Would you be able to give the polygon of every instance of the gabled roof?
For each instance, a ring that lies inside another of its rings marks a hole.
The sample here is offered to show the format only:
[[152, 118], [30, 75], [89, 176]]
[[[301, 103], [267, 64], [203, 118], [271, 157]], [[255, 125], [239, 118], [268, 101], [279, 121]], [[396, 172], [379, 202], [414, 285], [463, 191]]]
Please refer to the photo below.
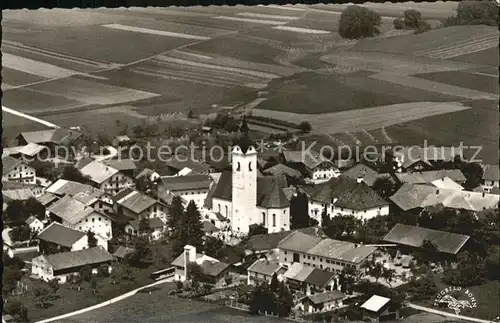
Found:
[[58, 196], [62, 196], [66, 195], [70, 196], [74, 196], [79, 193], [83, 192], [96, 197], [100, 197], [104, 192], [98, 189], [97, 189], [90, 185], [83, 184], [78, 182], [70, 181], [63, 179], [59, 179], [45, 190], [47, 192]]
[[89, 176], [90, 180], [91, 180], [99, 185], [120, 171], [110, 166], [108, 166], [102, 163], [97, 161], [93, 161], [79, 170], [85, 176]]
[[298, 263], [293, 263], [289, 268], [283, 275], [284, 277], [288, 279], [292, 279], [300, 282], [304, 282], [305, 280], [314, 269], [313, 267], [302, 265], [304, 264]]
[[118, 135], [113, 139], [115, 139], [120, 142], [126, 142], [132, 140], [126, 135]]
[[302, 176], [300, 172], [294, 169], [280, 163], [276, 165], [265, 170], [264, 171], [265, 174], [270, 174], [275, 176], [280, 175], [284, 175], [295, 178], [299, 178]]
[[2, 157], [2, 173], [4, 176], [11, 171], [16, 167], [22, 164], [26, 164], [21, 159], [17, 159], [10, 156], [4, 156], [6, 157]]
[[58, 129], [53, 129], [37, 131], [27, 132], [23, 132], [18, 135], [18, 138], [21, 137], [28, 143], [51, 143], [58, 144], [66, 142], [70, 140], [79, 138], [81, 135], [81, 133], [71, 130], [67, 129], [57, 128]]
[[90, 206], [99, 200], [99, 199], [85, 192], [80, 192], [73, 196], [73, 200], [74, 199], [88, 206]]
[[37, 222], [42, 222], [34, 216], [30, 216], [25, 222], [27, 225], [31, 225], [33, 223], [39, 221]]
[[35, 143], [28, 143], [28, 144], [24, 146], [10, 147], [5, 147], [3, 151], [2, 156], [2, 158], [5, 154], [6, 156], [19, 154], [32, 157], [39, 153], [47, 147], [40, 145], [39, 145]]
[[191, 169], [195, 172], [201, 174], [206, 173], [210, 170], [210, 166], [201, 162], [193, 160], [187, 156], [178, 156], [178, 158], [171, 158], [173, 159], [167, 161], [166, 163], [168, 167], [173, 168], [179, 171], [186, 167]]
[[317, 305], [321, 304], [335, 300], [340, 300], [344, 298], [345, 296], [343, 293], [337, 290], [333, 290], [335, 291], [328, 291], [321, 293], [317, 293], [306, 297], [312, 302], [312, 303]]
[[113, 159], [109, 160], [106, 160], [102, 163], [113, 168], [119, 171], [126, 171], [133, 170], [137, 169], [137, 168], [133, 160], [129, 159]]
[[[151, 178], [152, 175], [156, 173], [157, 174], [155, 171], [148, 168], [145, 168], [134, 178], [138, 179], [147, 176], [149, 178]], [[158, 175], [159, 177], [159, 174]]]
[[69, 196], [65, 196], [49, 207], [48, 210], [49, 212], [54, 214], [64, 220], [72, 224], [76, 224], [94, 212], [95, 212], [93, 208], [88, 206], [83, 203], [76, 200]]
[[289, 150], [283, 151], [283, 155], [287, 163], [301, 163], [311, 170], [324, 163], [336, 168], [336, 166], [329, 160], [318, 153], [311, 151], [310, 154], [304, 153], [300, 150], [295, 151]]
[[316, 268], [313, 269], [313, 270], [304, 281], [306, 283], [312, 285], [321, 287], [325, 287], [335, 276], [334, 272], [327, 271]]
[[46, 192], [41, 196], [36, 199], [44, 206], [46, 206], [51, 203], [59, 199], [60, 198], [51, 193], [47, 192]]
[[282, 268], [278, 262], [270, 261], [266, 259], [258, 259], [247, 269], [249, 272], [253, 272], [270, 276], [277, 272], [280, 268]]
[[374, 170], [371, 168], [363, 164], [360, 163], [350, 168], [341, 174], [352, 179], [363, 178], [363, 180], [368, 186], [372, 186], [377, 178], [379, 177], [379, 173]]
[[79, 170], [80, 170], [87, 165], [95, 161], [96, 160], [90, 157], [82, 157], [76, 162], [75, 167], [76, 168]]
[[56, 222], [52, 222], [52, 223], [39, 233], [37, 239], [49, 242], [66, 247], [70, 248], [74, 244], [85, 236], [86, 236], [86, 233], [81, 231], [76, 230], [63, 226]]
[[159, 202], [155, 199], [136, 190], [131, 189], [123, 191], [128, 193], [116, 200], [116, 203], [128, 209], [137, 214], [138, 214], [154, 205]]
[[415, 247], [421, 247], [424, 240], [428, 240], [432, 242], [440, 252], [451, 254], [457, 254], [470, 237], [466, 235], [459, 234], [413, 226], [400, 224], [396, 224], [384, 238], [384, 241], [394, 243]]
[[448, 170], [438, 170], [432, 171], [414, 172], [400, 173], [396, 173], [396, 176], [400, 182], [404, 183], [415, 184], [419, 184], [430, 183], [436, 180], [442, 179], [447, 177], [458, 183], [462, 183], [466, 181], [464, 174], [458, 169], [452, 169]]
[[275, 208], [283, 208], [288, 207], [290, 203], [283, 191], [283, 188], [286, 188], [286, 178], [285, 183], [278, 178], [280, 177], [274, 176], [270, 178], [264, 177], [257, 179], [257, 205], [268, 209]]
[[207, 175], [189, 175], [185, 176], [161, 177], [161, 182], [168, 190], [173, 191], [178, 191], [208, 189], [210, 188], [211, 178]]
[[311, 200], [320, 202], [326, 204], [332, 203], [333, 200], [335, 206], [355, 210], [362, 210], [384, 206], [390, 204], [380, 196], [363, 181], [359, 183], [354, 179], [342, 175], [336, 178], [333, 178], [326, 182], [318, 185], [311, 197]]
[[[215, 277], [217, 276], [230, 266], [228, 263], [221, 262], [214, 258], [210, 257], [206, 255], [197, 253], [195, 262], [201, 267], [203, 274]], [[184, 267], [184, 253], [182, 253], [172, 262], [172, 266]]]
[[[165, 222], [159, 218], [155, 217], [153, 218], [151, 218], [147, 219], [149, 229], [155, 229], [162, 228], [166, 226]], [[128, 223], [137, 231], [140, 231], [140, 225], [141, 221], [139, 220], [133, 220]]]
[[394, 155], [398, 157], [403, 159], [402, 165], [405, 169], [418, 161], [421, 161], [431, 166], [430, 161], [453, 161], [458, 154], [460, 156], [464, 154], [459, 147], [432, 147], [417, 147], [413, 146], [411, 147], [405, 147], [398, 151], [394, 152]]
[[231, 200], [232, 198], [232, 172], [230, 171], [225, 171], [223, 172], [222, 172], [218, 182], [217, 183], [215, 187], [214, 185], [214, 190], [212, 196], [212, 198], [217, 198], [227, 200]]
[[113, 255], [115, 257], [120, 258], [124, 258], [129, 254], [134, 252], [134, 249], [132, 248], [121, 246], [120, 245]]
[[464, 188], [459, 184], [454, 181], [448, 177], [447, 177], [433, 181], [432, 182], [431, 184], [436, 187], [438, 188], [449, 189], [460, 190], [464, 190]]
[[98, 264], [113, 261], [113, 256], [106, 251], [101, 245], [96, 247], [90, 248], [72, 252], [58, 253], [46, 256], [44, 255], [38, 256], [44, 258], [53, 268], [53, 270], [60, 270], [67, 269], [89, 265]]
[[323, 238], [307, 235], [300, 232], [296, 231], [289, 235], [280, 242], [278, 246], [281, 249], [291, 250], [305, 253], [320, 242]]
[[390, 299], [388, 298], [376, 295], [374, 295], [364, 303], [360, 307], [369, 311], [377, 313], [383, 308], [390, 302]]
[[2, 190], [2, 193], [5, 200], [27, 200], [30, 198], [35, 197], [32, 190], [28, 188], [23, 188], [25, 189], [20, 189]]
[[322, 229], [317, 227], [310, 227], [289, 231], [283, 231], [274, 233], [266, 234], [262, 234], [251, 236], [244, 244], [244, 248], [248, 250], [263, 251], [271, 250], [278, 248], [281, 241], [294, 232], [300, 232], [300, 233], [315, 237], [321, 237], [325, 235]]
[[500, 180], [500, 174], [499, 165], [485, 165], [482, 178], [483, 180], [498, 181]]

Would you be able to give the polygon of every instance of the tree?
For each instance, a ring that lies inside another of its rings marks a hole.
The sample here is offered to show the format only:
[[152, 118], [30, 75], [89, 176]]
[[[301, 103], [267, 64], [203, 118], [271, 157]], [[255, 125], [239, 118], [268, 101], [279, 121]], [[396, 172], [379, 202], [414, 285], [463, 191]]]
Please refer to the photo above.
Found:
[[194, 118], [194, 113], [192, 109], [190, 109], [188, 113], [188, 118], [190, 119]]
[[35, 198], [34, 197], [30, 197], [24, 204], [26, 212], [30, 215], [35, 217], [40, 220], [44, 220], [46, 215], [46, 210], [44, 206]]
[[206, 255], [212, 257], [217, 258], [219, 250], [220, 250], [224, 247], [224, 243], [221, 240], [211, 236], [207, 236], [204, 243], [204, 250]]
[[50, 292], [50, 290], [46, 288], [36, 288], [34, 291], [34, 300], [35, 306], [42, 308], [46, 308], [50, 305], [49, 301], [51, 297]]
[[90, 282], [91, 287], [93, 295], [94, 293], [94, 296], [97, 292], [97, 288], [98, 286], [97, 281], [95, 277], [93, 277]]
[[79, 274], [82, 279], [87, 282], [91, 280], [92, 276], [92, 268], [88, 265], [85, 266], [80, 269], [80, 270]]
[[378, 177], [374, 182], [372, 187], [379, 195], [385, 199], [387, 199], [392, 196], [395, 192], [396, 191], [396, 187], [394, 183], [390, 178], [386, 177]]
[[279, 282], [278, 281], [276, 272], [274, 273], [273, 273], [270, 284], [270, 290], [274, 293], [278, 291]]
[[173, 198], [171, 203], [168, 208], [169, 210], [169, 214], [167, 219], [167, 223], [168, 227], [171, 231], [171, 235], [174, 239], [177, 237], [178, 233], [180, 219], [182, 219], [184, 214], [185, 210], [184, 211], [183, 201], [181, 197], [177, 195], [176, 194]]
[[5, 211], [5, 220], [6, 222], [10, 222], [14, 224], [22, 224], [26, 221], [29, 216], [26, 211], [24, 205], [23, 201], [19, 200], [13, 200], [9, 202], [8, 201], [7, 207]]
[[306, 194], [302, 192], [298, 192], [293, 195], [290, 201], [291, 230], [305, 228], [310, 226], [310, 218], [308, 212], [308, 199]]
[[62, 179], [66, 179], [65, 180], [77, 182], [85, 184], [89, 182], [89, 178], [88, 176], [84, 176], [78, 169], [73, 166], [69, 165], [71, 166], [65, 166], [62, 173]]
[[9, 294], [16, 289], [18, 283], [21, 279], [23, 275], [23, 273], [19, 270], [23, 267], [19, 268], [15, 267], [17, 266], [4, 266], [3, 275], [3, 286], [2, 290], [4, 293]]
[[393, 228], [387, 224], [390, 220], [390, 216], [378, 216], [369, 219], [363, 222], [362, 225], [358, 229], [356, 237], [361, 242], [370, 244], [373, 243], [377, 243], [381, 241], [385, 235], [389, 232], [389, 228]]
[[197, 281], [195, 282], [200, 282], [204, 281], [204, 276], [203, 271], [200, 265], [199, 266], [196, 262], [192, 262], [188, 264], [187, 269], [187, 273], [188, 277], [186, 277], [192, 281], [192, 282]]
[[422, 21], [421, 13], [420, 12], [416, 10], [411, 9], [409, 10], [404, 11], [404, 26], [408, 29], [418, 29]]
[[16, 300], [9, 300], [11, 301], [5, 303], [4, 308], [5, 313], [9, 314], [14, 317], [24, 322], [28, 321], [28, 311], [26, 307], [24, 304]]
[[136, 180], [136, 186], [137, 190], [147, 193], [156, 193], [155, 191], [156, 189], [155, 184], [151, 179], [149, 176], [143, 176]]
[[483, 173], [483, 169], [480, 165], [476, 163], [472, 163], [462, 162], [460, 165], [460, 169], [464, 175], [466, 179], [466, 181], [463, 185], [464, 189], [471, 190], [477, 187], [481, 184], [482, 180]]
[[448, 18], [444, 26], [465, 25], [476, 25], [483, 24], [493, 26], [498, 26], [499, 22], [499, 18], [498, 9], [494, 2], [488, 1], [461, 1], [458, 6], [456, 15]]
[[413, 277], [408, 285], [408, 291], [410, 295], [410, 299], [414, 301], [431, 299], [435, 297], [438, 292], [438, 289], [435, 283], [427, 277], [423, 277], [419, 279]]
[[201, 250], [203, 246], [203, 241], [204, 233], [202, 229], [201, 219], [200, 221], [201, 216], [195, 203], [191, 200], [188, 205], [185, 212], [184, 216], [182, 216], [179, 222], [177, 231], [173, 246], [173, 249], [176, 254], [180, 254], [182, 252], [185, 245], [191, 245], [195, 247], [199, 250]]
[[9, 235], [13, 242], [26, 241], [31, 239], [31, 230], [29, 226], [27, 225], [19, 225], [21, 226], [16, 226], [12, 228], [12, 229], [9, 233]]
[[381, 16], [377, 13], [365, 7], [355, 6], [349, 6], [341, 14], [339, 26], [339, 33], [342, 38], [352, 39], [356, 39], [364, 37], [372, 37], [380, 33], [377, 27], [381, 26]]
[[48, 281], [48, 283], [49, 287], [53, 294], [56, 294], [59, 288], [59, 280], [60, 279], [54, 278]]
[[486, 274], [488, 279], [493, 280], [498, 280], [500, 277], [500, 247], [497, 245], [491, 245], [489, 248], [487, 253], [488, 255], [485, 261], [485, 268]]
[[399, 30], [404, 29], [404, 22], [401, 18], [397, 18], [393, 20], [393, 24], [395, 29]]
[[88, 248], [91, 248], [96, 247], [98, 242], [94, 232], [90, 230], [88, 230], [87, 233], [88, 244]]
[[125, 256], [127, 263], [133, 266], [138, 267], [140, 266], [152, 256], [152, 252], [149, 241], [144, 237], [139, 236], [134, 239], [133, 244], [133, 251]]
[[260, 224], [256, 224], [250, 225], [249, 230], [248, 236], [250, 237], [256, 235], [268, 234], [268, 230], [262, 223]]
[[289, 289], [285, 286], [284, 282], [282, 281], [279, 285], [279, 289], [276, 301], [277, 305], [277, 310], [279, 318], [280, 317], [287, 317], [290, 313], [293, 306], [293, 296]]
[[328, 225], [324, 230], [326, 235], [332, 239], [338, 239], [344, 236], [344, 235], [348, 238], [353, 238], [354, 234], [359, 228], [361, 224], [360, 220], [359, 220], [352, 215], [338, 215], [331, 218]]
[[327, 207], [326, 204], [322, 211], [321, 215], [321, 219], [322, 227], [325, 228], [329, 227], [331, 220], [327, 210]]
[[298, 128], [304, 133], [309, 133], [312, 129], [311, 125], [310, 123], [306, 121], [302, 121], [299, 125]]
[[454, 286], [458, 286], [465, 287], [482, 284], [485, 280], [487, 275], [485, 264], [485, 260], [480, 258], [477, 254], [471, 253], [467, 251], [463, 251], [458, 255], [457, 266], [455, 270], [451, 268], [446, 271], [443, 276], [443, 282], [450, 285]]

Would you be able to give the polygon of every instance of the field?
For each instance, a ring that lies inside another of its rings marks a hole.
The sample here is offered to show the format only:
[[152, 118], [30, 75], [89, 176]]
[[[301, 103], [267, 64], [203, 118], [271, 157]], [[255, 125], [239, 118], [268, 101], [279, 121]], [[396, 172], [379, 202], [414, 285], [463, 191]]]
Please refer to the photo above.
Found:
[[[120, 120], [133, 124], [158, 115], [192, 110], [202, 116], [241, 107], [259, 97], [267, 99], [251, 109], [254, 113], [294, 121], [310, 120], [315, 135], [323, 135], [336, 144], [373, 144], [430, 140], [446, 144], [460, 137], [484, 147], [492, 147], [496, 141], [489, 140], [486, 131], [493, 129], [498, 112], [491, 109], [498, 95], [496, 79], [498, 60], [498, 31], [489, 26], [463, 26], [434, 29], [423, 34], [393, 33], [392, 21], [410, 7], [417, 9], [434, 27], [437, 21], [452, 15], [457, 3], [432, 3], [386, 4], [364, 3], [382, 16], [381, 36], [356, 42], [342, 40], [337, 32], [340, 13], [347, 5], [326, 5], [141, 8], [128, 9], [5, 11], [3, 22], [4, 105], [10, 109], [31, 114], [60, 126], [82, 125], [112, 135], [119, 129], [110, 125]], [[41, 125], [13, 116], [5, 116], [3, 136], [14, 136], [21, 130], [39, 129]], [[468, 121], [466, 132], [462, 131], [464, 119]]]

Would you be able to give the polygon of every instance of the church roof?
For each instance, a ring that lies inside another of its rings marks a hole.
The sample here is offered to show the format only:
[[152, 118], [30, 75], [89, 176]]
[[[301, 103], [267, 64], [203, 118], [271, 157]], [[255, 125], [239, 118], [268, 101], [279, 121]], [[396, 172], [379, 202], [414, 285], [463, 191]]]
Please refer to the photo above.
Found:
[[[283, 190], [288, 187], [287, 181], [285, 176], [263, 176], [257, 178], [257, 205], [267, 208], [280, 208], [289, 206], [289, 202]], [[227, 200], [232, 200], [232, 171], [226, 171], [221, 174], [220, 178], [213, 191], [207, 198], [217, 198]]]

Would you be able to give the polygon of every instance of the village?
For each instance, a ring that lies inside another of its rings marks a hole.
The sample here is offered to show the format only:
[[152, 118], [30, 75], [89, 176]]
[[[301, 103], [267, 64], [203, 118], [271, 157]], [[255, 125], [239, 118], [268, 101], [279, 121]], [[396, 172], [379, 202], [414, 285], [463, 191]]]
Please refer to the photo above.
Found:
[[[17, 145], [4, 147], [2, 184], [4, 223], [4, 309], [11, 319], [25, 321], [63, 314], [157, 281], [172, 283], [171, 296], [218, 302], [256, 314], [284, 317], [310, 322], [399, 320], [420, 306], [463, 315], [488, 317], [474, 312], [477, 306], [489, 307], [484, 297], [475, 304], [450, 302], [446, 297], [436, 298], [444, 287], [474, 288], [479, 299], [482, 286], [493, 289], [498, 280], [499, 166], [468, 162], [456, 147], [406, 147], [360, 158], [345, 159], [337, 155], [303, 155], [299, 132], [253, 139], [246, 117], [232, 117], [232, 137], [227, 138], [226, 122], [217, 122], [223, 115], [190, 132], [189, 138], [172, 136], [169, 147], [179, 147], [182, 141], [209, 141], [229, 152], [216, 161], [188, 155], [172, 155], [170, 161], [162, 162], [134, 158], [134, 152], [145, 145], [140, 129], [105, 140], [77, 128], [23, 132], [16, 137]], [[61, 147], [69, 148], [70, 156], [59, 156]], [[448, 294], [461, 301], [460, 292]], [[310, 125], [302, 125], [304, 133], [310, 130]]]

